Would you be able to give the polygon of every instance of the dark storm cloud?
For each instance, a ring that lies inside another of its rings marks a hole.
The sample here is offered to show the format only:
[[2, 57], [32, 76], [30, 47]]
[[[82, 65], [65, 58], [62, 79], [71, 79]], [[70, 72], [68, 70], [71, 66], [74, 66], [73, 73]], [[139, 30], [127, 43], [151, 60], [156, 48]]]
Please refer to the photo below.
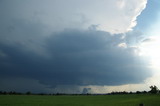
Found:
[[[8, 77], [13, 77], [18, 78], [18, 77], [37, 80], [41, 83], [52, 86], [61, 85], [117, 85], [133, 83], [138, 83], [142, 82], [151, 75], [150, 71], [147, 67], [148, 63], [147, 65], [140, 57], [138, 57], [135, 53], [136, 48], [126, 48], [118, 47], [118, 43], [119, 44], [124, 42], [121, 35], [111, 35], [106, 32], [95, 30], [85, 30], [81, 31], [77, 30], [65, 30], [59, 33], [54, 33], [47, 37], [43, 37], [43, 41], [40, 42], [44, 44], [43, 47], [45, 52], [45, 56], [41, 55], [38, 55], [39, 53], [31, 51], [27, 51], [25, 46], [18, 43], [7, 44], [5, 43], [0, 43], [0, 49], [1, 53], [0, 58], [0, 76], [10, 78]], [[35, 43], [33, 45], [38, 47], [42, 45]], [[36, 39], [34, 39], [34, 40], [36, 43]], [[29, 43], [24, 44], [28, 45]]]

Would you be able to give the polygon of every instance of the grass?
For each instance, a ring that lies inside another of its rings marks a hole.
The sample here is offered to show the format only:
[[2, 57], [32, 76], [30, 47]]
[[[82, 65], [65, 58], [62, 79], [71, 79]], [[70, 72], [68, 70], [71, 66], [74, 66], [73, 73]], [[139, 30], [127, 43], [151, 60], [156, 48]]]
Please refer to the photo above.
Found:
[[143, 94], [135, 95], [137, 94], [133, 94], [131, 95], [99, 95], [95, 96], [91, 95], [87, 96], [82, 95], [76, 96], [71, 96], [67, 95], [63, 96], [49, 96], [27, 95], [0, 95], [0, 106], [139, 106], [140, 102], [141, 103], [145, 104], [145, 106], [160, 106], [160, 95], [147, 94]]

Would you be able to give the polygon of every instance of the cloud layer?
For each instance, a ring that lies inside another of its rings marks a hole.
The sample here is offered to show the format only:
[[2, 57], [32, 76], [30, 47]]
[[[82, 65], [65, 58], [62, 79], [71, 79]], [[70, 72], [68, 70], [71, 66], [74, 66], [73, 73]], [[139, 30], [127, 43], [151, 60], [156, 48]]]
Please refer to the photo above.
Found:
[[[44, 44], [38, 52], [27, 50], [26, 45], [33, 43], [29, 41], [31, 40], [26, 39], [26, 44], [21, 45], [22, 42], [17, 42], [11, 45], [2, 44], [0, 45], [1, 51], [1, 76], [9, 76], [30, 78], [38, 80], [43, 83], [51, 85], [116, 85], [130, 83], [137, 83], [141, 82], [146, 78], [150, 76], [149, 68], [148, 70], [146, 63], [145, 64], [136, 53], [136, 48], [130, 48], [132, 47], [125, 48], [122, 46], [118, 46], [124, 42], [121, 35], [112, 36], [106, 32], [95, 30], [87, 30], [83, 31], [73, 30], [66, 30], [59, 33], [55, 33], [48, 37], [42, 42], [40, 43]], [[31, 45], [35, 46], [35, 48], [41, 46], [35, 43]], [[45, 55], [39, 55], [42, 50], [44, 50]]]
[[[17, 0], [11, 1], [1, 0], [0, 7], [0, 30], [0, 84], [3, 85], [0, 89], [13, 88], [23, 89], [26, 87], [21, 82], [28, 82], [32, 85], [42, 88], [36, 91], [42, 91], [56, 86], [65, 85], [85, 86], [90, 85], [102, 86], [105, 85], [120, 85], [134, 83], [141, 83], [147, 78], [151, 76], [151, 72], [148, 67], [148, 63], [146, 62], [137, 54], [138, 48], [129, 46], [130, 41], [130, 37], [126, 37], [122, 34], [118, 33], [124, 33], [133, 28], [136, 23], [136, 18], [142, 11], [145, 7], [147, 0], [100, 0], [87, 0], [83, 1], [79, 0], [67, 0], [69, 1], [61, 0], [47, 0], [47, 2], [42, 0], [29, 0], [25, 1]], [[129, 36], [129, 33], [125, 34]], [[36, 88], [32, 86], [35, 90]]]

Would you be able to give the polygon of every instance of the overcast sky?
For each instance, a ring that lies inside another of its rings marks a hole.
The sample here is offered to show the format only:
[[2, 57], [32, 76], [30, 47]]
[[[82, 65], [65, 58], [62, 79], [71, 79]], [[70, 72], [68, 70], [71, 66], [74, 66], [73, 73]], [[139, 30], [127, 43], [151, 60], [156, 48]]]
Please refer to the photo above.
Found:
[[[52, 93], [56, 92], [77, 93], [91, 92], [92, 93], [102, 93], [114, 90], [129, 90], [148, 89], [144, 87], [148, 84], [156, 84], [157, 78], [155, 75], [159, 75], [157, 65], [156, 63], [160, 62], [159, 55], [157, 55], [160, 51], [156, 48], [159, 43], [154, 38], [158, 39], [160, 32], [158, 28], [160, 25], [160, 2], [157, 0], [83, 0], [15, 0], [0, 0], [0, 90], [26, 92], [26, 91]], [[153, 45], [155, 48], [151, 49]]]

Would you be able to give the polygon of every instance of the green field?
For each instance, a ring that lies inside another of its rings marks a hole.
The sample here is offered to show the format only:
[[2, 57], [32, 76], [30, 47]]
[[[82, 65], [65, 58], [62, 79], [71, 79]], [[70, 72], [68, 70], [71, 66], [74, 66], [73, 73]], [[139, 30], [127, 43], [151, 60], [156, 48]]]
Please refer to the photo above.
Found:
[[160, 106], [160, 95], [148, 94], [132, 94], [130, 95], [99, 95], [95, 96], [91, 95], [87, 96], [82, 95], [76, 96], [68, 96], [70, 95], [62, 96], [49, 96], [27, 95], [0, 95], [0, 106], [139, 106], [140, 103], [142, 103], [146, 106]]

